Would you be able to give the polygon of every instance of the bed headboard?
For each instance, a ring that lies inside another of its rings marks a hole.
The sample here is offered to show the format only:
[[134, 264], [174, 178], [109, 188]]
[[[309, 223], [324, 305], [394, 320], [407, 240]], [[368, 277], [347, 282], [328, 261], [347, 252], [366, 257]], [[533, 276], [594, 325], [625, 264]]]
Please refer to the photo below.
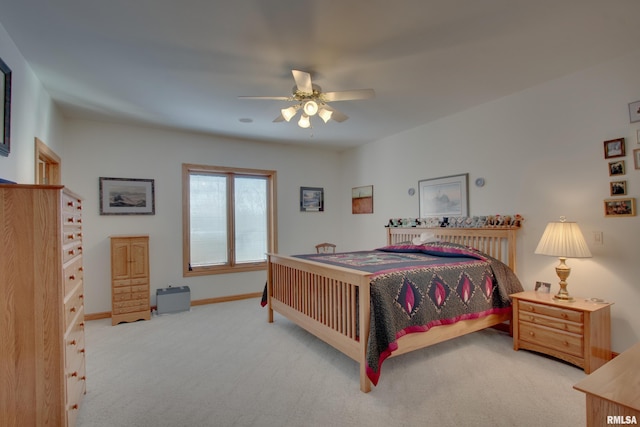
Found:
[[516, 233], [519, 227], [468, 228], [454, 228], [442, 227], [432, 228], [410, 227], [387, 227], [387, 244], [391, 245], [409, 241], [425, 232], [431, 233], [435, 234], [437, 238], [443, 241], [455, 243], [475, 248], [505, 263], [515, 272], [516, 270]]

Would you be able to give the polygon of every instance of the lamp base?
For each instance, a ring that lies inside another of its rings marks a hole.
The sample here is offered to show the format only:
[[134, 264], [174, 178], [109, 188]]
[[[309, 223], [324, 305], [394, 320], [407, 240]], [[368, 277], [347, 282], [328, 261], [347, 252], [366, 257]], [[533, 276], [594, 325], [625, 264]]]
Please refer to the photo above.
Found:
[[569, 302], [575, 300], [569, 294], [567, 290], [567, 284], [566, 280], [570, 274], [571, 269], [565, 264], [566, 258], [564, 257], [559, 257], [560, 263], [556, 268], [556, 272], [560, 280], [559, 284], [560, 288], [557, 294], [553, 296], [554, 300]]
[[575, 299], [571, 296], [567, 294], [561, 294], [559, 293], [553, 296], [554, 301], [555, 300], [569, 302], [575, 301], [573, 300]]

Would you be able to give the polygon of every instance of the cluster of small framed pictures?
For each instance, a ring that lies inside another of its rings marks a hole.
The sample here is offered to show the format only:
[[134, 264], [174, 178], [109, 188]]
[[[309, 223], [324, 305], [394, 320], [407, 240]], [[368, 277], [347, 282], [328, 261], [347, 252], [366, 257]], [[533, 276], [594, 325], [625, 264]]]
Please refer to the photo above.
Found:
[[[621, 178], [626, 175], [625, 157], [627, 156], [626, 149], [625, 138], [618, 138], [616, 139], [604, 141], [604, 158], [610, 160], [608, 164], [609, 176], [615, 179], [610, 182], [610, 198], [604, 200], [604, 215], [608, 217], [636, 216], [635, 198], [628, 197], [627, 181]], [[630, 121], [633, 122], [640, 121], [640, 101], [629, 104]], [[635, 169], [640, 169], [640, 148], [633, 150], [634, 162]], [[637, 130], [636, 139], [640, 145], [640, 130]]]

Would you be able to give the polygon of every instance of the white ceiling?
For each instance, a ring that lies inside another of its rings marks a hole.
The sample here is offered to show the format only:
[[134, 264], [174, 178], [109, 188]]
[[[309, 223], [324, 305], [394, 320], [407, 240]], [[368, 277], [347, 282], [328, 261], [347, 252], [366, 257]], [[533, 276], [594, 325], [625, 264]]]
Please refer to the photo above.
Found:
[[[639, 49], [638, 27], [640, 0], [203, 0], [0, 0], [0, 21], [47, 90], [68, 116], [153, 124], [211, 134], [288, 143], [319, 144], [344, 149], [394, 134], [585, 68]], [[351, 118], [343, 123], [316, 121], [312, 130], [303, 130], [293, 122], [272, 123], [285, 103], [281, 101], [239, 100], [238, 95], [285, 96], [292, 92], [291, 68], [312, 72], [313, 81], [327, 91], [372, 88], [377, 92], [375, 99], [332, 104]]]

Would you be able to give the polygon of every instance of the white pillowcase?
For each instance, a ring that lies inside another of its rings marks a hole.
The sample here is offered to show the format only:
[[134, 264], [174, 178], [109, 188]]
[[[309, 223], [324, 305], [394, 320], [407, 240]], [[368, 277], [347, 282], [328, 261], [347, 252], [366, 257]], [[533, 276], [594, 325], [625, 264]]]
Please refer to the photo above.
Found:
[[434, 233], [424, 232], [418, 237], [415, 237], [411, 242], [415, 245], [421, 245], [429, 243], [438, 242], [439, 240], [435, 235]]

